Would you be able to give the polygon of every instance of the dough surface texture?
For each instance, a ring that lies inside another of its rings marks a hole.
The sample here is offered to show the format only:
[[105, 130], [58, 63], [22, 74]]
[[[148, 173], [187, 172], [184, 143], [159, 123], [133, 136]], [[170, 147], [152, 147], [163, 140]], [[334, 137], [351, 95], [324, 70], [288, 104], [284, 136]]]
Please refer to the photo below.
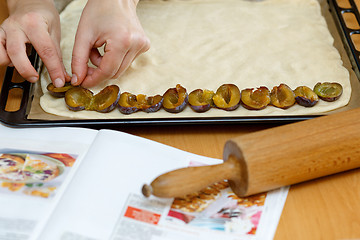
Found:
[[[41, 75], [41, 86], [44, 94], [40, 99], [40, 105], [46, 112], [57, 115], [83, 119], [110, 118], [154, 118], [248, 116], [304, 115], [316, 114], [332, 110], [347, 105], [351, 95], [349, 72], [343, 65], [340, 55], [333, 45], [333, 39], [322, 16], [319, 3], [315, 0], [273, 0], [255, 1], [233, 0], [171, 0], [167, 1], [157, 0], [139, 1], [137, 9], [138, 15], [143, 27], [151, 42], [151, 49], [137, 58], [123, 76], [118, 79], [109, 80], [91, 89], [95, 94], [107, 85], [114, 84], [119, 86], [122, 92], [151, 95], [162, 94], [179, 83], [187, 89], [188, 93], [197, 88], [215, 90], [223, 83], [232, 83], [241, 89], [267, 86], [270, 90], [283, 82], [293, 89], [302, 85], [313, 88], [317, 82], [339, 82], [345, 90], [338, 101], [330, 103], [320, 101], [315, 107], [307, 108], [297, 105], [285, 110], [269, 106], [261, 111], [249, 111], [240, 106], [236, 111], [226, 111], [218, 109], [212, 109], [204, 113], [195, 113], [188, 106], [182, 113], [172, 114], [162, 110], [155, 113], [138, 112], [130, 115], [121, 114], [117, 109], [107, 114], [90, 111], [73, 112], [68, 110], [63, 99], [54, 99], [45, 88], [50, 81], [46, 68]], [[65, 66], [68, 72], [71, 73], [71, 57], [77, 25], [86, 0], [75, 0], [61, 13], [62, 31], [61, 47]]]

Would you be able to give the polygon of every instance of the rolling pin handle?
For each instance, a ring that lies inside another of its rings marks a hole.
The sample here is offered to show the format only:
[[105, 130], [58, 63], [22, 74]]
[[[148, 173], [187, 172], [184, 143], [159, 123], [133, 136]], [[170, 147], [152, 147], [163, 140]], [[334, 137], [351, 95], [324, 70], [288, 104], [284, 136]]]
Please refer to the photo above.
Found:
[[142, 194], [146, 197], [150, 197], [151, 193], [152, 195], [152, 191], [153, 191], [151, 186], [147, 184], [144, 184], [142, 188]]
[[182, 197], [188, 194], [195, 192], [200, 191], [205, 188], [212, 184], [225, 180], [232, 179], [238, 176], [240, 172], [240, 166], [236, 160], [232, 159], [220, 164], [203, 166], [192, 167], [188, 167], [180, 169], [165, 173], [159, 176], [149, 185], [145, 184], [142, 188], [142, 192], [145, 197], [149, 197], [151, 195], [158, 197], [170, 198], [177, 197]]

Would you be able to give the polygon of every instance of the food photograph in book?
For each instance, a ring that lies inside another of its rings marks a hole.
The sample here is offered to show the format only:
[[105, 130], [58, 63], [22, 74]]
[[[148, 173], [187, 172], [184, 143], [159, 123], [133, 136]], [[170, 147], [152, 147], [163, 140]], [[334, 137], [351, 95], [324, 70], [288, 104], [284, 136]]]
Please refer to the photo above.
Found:
[[16, 196], [22, 196], [26, 195], [31, 197], [50, 198], [54, 197], [58, 188], [59, 188], [76, 160], [77, 156], [65, 153], [26, 152], [14, 149], [0, 149], [0, 194], [10, 194]]
[[[267, 193], [263, 193], [247, 197], [241, 198], [235, 195], [230, 188], [227, 181], [222, 181], [213, 184], [198, 192], [181, 197], [175, 198], [173, 201], [166, 220], [173, 223], [203, 228], [241, 235], [255, 235], [263, 211]], [[189, 166], [200, 166], [198, 163], [192, 162]]]

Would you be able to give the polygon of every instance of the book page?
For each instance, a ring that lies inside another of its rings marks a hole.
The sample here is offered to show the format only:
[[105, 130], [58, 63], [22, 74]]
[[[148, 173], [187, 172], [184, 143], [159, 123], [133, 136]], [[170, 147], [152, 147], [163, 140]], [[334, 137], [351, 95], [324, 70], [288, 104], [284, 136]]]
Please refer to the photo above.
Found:
[[116, 240], [153, 239], [221, 239], [255, 239], [258, 233], [272, 240], [285, 201], [288, 188], [284, 188], [272, 192], [260, 194], [249, 198], [238, 198], [233, 194], [225, 181], [209, 186], [209, 191], [201, 191], [198, 200], [205, 199], [200, 204], [193, 206], [194, 202], [190, 199], [163, 199], [155, 197], [145, 198], [141, 193], [141, 189], [144, 183], [149, 183], [156, 177], [165, 172], [187, 166], [214, 164], [221, 163], [221, 160], [209, 158], [182, 151], [162, 144], [124, 133], [107, 130], [101, 130], [87, 153], [84, 161], [69, 185], [57, 207], [42, 230], [32, 239], [82, 239], [112, 239]]
[[38, 226], [41, 221], [46, 218], [56, 205], [70, 180], [84, 155], [97, 133], [97, 131], [93, 130], [70, 128], [18, 129], [9, 128], [0, 124], [0, 206], [0, 239], [21, 240], [29, 238]]

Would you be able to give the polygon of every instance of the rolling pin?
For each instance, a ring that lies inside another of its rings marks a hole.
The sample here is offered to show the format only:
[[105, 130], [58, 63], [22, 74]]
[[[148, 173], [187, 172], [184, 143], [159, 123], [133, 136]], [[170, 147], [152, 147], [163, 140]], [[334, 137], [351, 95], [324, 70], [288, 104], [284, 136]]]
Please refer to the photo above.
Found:
[[144, 185], [142, 191], [145, 196], [153, 195], [159, 197], [169, 198], [174, 197], [181, 197], [187, 194], [199, 191], [212, 184], [226, 179], [234, 193], [239, 197], [243, 197], [298, 183], [360, 167], [360, 108], [325, 116], [272, 128], [240, 136], [226, 142], [223, 151], [223, 163], [215, 165], [182, 168], [164, 174], [158, 177], [149, 185]]

